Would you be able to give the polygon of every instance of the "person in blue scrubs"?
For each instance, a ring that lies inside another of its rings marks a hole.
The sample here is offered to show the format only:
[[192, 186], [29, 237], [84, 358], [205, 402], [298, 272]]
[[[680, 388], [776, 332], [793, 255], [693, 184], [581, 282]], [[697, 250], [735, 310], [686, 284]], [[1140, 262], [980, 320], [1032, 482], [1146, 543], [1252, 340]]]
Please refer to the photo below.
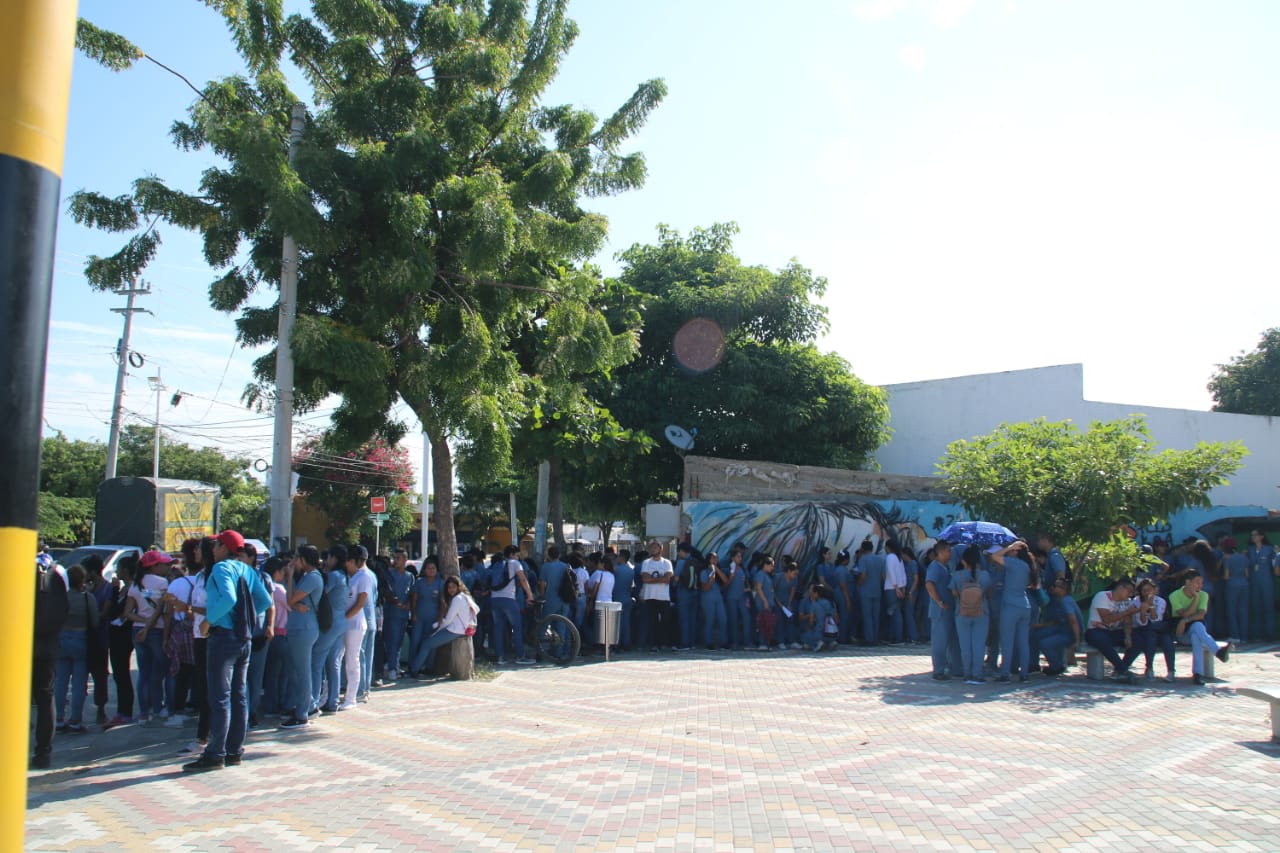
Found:
[[953, 547], [945, 541], [939, 541], [931, 550], [932, 558], [926, 570], [925, 590], [929, 598], [930, 636], [932, 671], [934, 680], [946, 681], [953, 676], [961, 674], [961, 667], [949, 666], [957, 658], [962, 658], [956, 623], [950, 571], [948, 564]]
[[631, 561], [631, 551], [622, 549], [616, 556], [614, 563], [614, 600], [622, 604], [619, 649], [623, 651], [630, 651], [632, 644], [636, 604], [635, 582], [636, 578], [635, 568]]
[[281, 728], [291, 729], [305, 726], [312, 709], [312, 651], [320, 635], [316, 612], [324, 586], [324, 581], [319, 571], [319, 550], [310, 545], [304, 545], [299, 548], [291, 567], [285, 570], [287, 601], [291, 609], [287, 625], [289, 671], [291, 675], [291, 698], [283, 704], [285, 709], [292, 709], [292, 714], [281, 723]]
[[1233, 537], [1224, 537], [1221, 544], [1223, 552], [1222, 565], [1222, 574], [1225, 588], [1228, 631], [1230, 642], [1237, 645], [1243, 643], [1249, 635], [1248, 621], [1250, 584], [1249, 577], [1250, 562], [1247, 555], [1237, 551], [1237, 540]]
[[338, 705], [338, 696], [341, 691], [341, 669], [346, 629], [346, 612], [352, 604], [344, 566], [346, 551], [341, 545], [330, 550], [324, 569], [325, 589], [331, 620], [330, 628], [320, 634], [312, 650], [312, 705], [328, 713], [335, 713]]
[[700, 592], [700, 614], [702, 622], [704, 644], [708, 650], [714, 650], [721, 646], [727, 645], [726, 616], [722, 586], [727, 581], [727, 577], [720, 568], [718, 555], [714, 552], [709, 552], [706, 556], [706, 566], [699, 572]]
[[682, 542], [677, 549], [677, 559], [675, 563], [675, 578], [677, 618], [679, 629], [679, 651], [689, 651], [696, 644], [699, 624], [698, 603], [701, 595], [699, 580], [699, 563], [692, 555], [690, 546]]
[[[983, 683], [983, 653], [988, 634], [990, 586], [991, 581], [989, 572], [982, 568], [981, 553], [979, 547], [970, 545], [963, 551], [959, 568], [947, 579], [951, 596], [951, 609], [954, 614], [954, 624], [959, 650], [961, 669], [966, 684], [975, 685]], [[976, 613], [961, 613], [961, 596], [975, 585], [979, 591], [981, 611]], [[939, 575], [931, 570], [933, 576]], [[935, 623], [935, 629], [941, 626]]]
[[1260, 529], [1255, 529], [1251, 533], [1249, 546], [1246, 555], [1249, 564], [1251, 613], [1249, 623], [1252, 639], [1266, 641], [1275, 640], [1275, 614], [1274, 610], [1276, 557], [1276, 551]]
[[1043, 532], [1038, 539], [1038, 548], [1045, 556], [1041, 576], [1041, 589], [1048, 590], [1052, 589], [1054, 581], [1060, 578], [1066, 578], [1068, 571], [1067, 562], [1061, 551], [1057, 548], [1051, 535]]
[[[420, 655], [422, 646], [436, 629], [436, 623], [440, 620], [443, 614], [441, 603], [444, 590], [444, 579], [440, 577], [434, 560], [426, 560], [422, 565], [422, 575], [416, 580], [407, 599], [412, 617], [412, 628], [409, 659], [410, 663], [410, 674], [415, 675], [424, 668], [431, 670], [434, 666], [434, 655]], [[414, 665], [421, 656], [424, 662], [422, 666]]]
[[869, 540], [864, 540], [859, 549], [856, 564], [858, 594], [860, 603], [864, 645], [878, 645], [880, 640], [881, 602], [883, 591], [885, 568], [885, 555], [873, 553], [874, 547]]
[[726, 646], [731, 646], [740, 651], [744, 649], [747, 638], [747, 626], [750, 616], [746, 606], [745, 593], [747, 586], [747, 574], [743, 562], [743, 550], [736, 548], [731, 551], [729, 565], [724, 571], [728, 580], [723, 586], [722, 592], [726, 614], [727, 636]]
[[397, 549], [394, 554], [392, 571], [388, 575], [389, 581], [384, 604], [384, 625], [383, 630], [386, 648], [386, 678], [393, 681], [401, 677], [401, 657], [405, 638], [409, 625], [411, 612], [409, 598], [415, 579], [407, 570], [408, 553], [403, 549]]
[[846, 644], [851, 642], [854, 630], [858, 622], [858, 604], [855, 593], [856, 585], [851, 567], [851, 553], [843, 549], [837, 553], [830, 575], [830, 587], [836, 599], [837, 617], [840, 629], [839, 643]]
[[1001, 598], [1000, 635], [1001, 655], [999, 681], [1006, 684], [1015, 672], [1023, 683], [1028, 680], [1030, 662], [1029, 633], [1031, 609], [1026, 590], [1039, 587], [1039, 579], [1032, 570], [1026, 543], [1020, 540], [1002, 548], [994, 547], [989, 551], [990, 561], [1004, 569], [1004, 585]]
[[1031, 662], [1033, 667], [1038, 665], [1042, 652], [1048, 665], [1042, 670], [1048, 676], [1055, 677], [1065, 672], [1065, 651], [1068, 646], [1080, 646], [1085, 628], [1082, 614], [1070, 594], [1070, 585], [1065, 576], [1058, 576], [1050, 589], [1050, 602], [1044, 609], [1041, 621], [1033, 625], [1029, 635]]
[[981, 567], [987, 569], [991, 582], [991, 586], [988, 598], [989, 624], [987, 639], [987, 657], [983, 672], [995, 675], [999, 669], [1002, 645], [1000, 627], [1002, 616], [1002, 605], [1005, 583], [1005, 574], [1004, 567], [990, 560], [986, 553], [982, 551], [980, 559]]
[[809, 589], [806, 606], [801, 613], [801, 642], [804, 648], [817, 652], [822, 650], [824, 645], [824, 626], [828, 618], [834, 618], [835, 609], [828, 597], [830, 593], [822, 584], [812, 584]]
[[797, 606], [797, 592], [799, 569], [797, 561], [790, 557], [785, 557], [783, 561], [783, 571], [774, 575], [774, 584], [778, 608], [778, 639], [781, 646], [793, 649], [800, 649], [798, 626], [795, 613]]

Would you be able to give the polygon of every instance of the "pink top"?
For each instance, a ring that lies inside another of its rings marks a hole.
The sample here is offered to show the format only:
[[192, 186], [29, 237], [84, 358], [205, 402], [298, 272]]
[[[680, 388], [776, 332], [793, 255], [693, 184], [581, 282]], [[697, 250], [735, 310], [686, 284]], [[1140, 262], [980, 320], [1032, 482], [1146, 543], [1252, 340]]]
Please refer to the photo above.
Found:
[[273, 582], [272, 597], [273, 595], [275, 617], [274, 622], [274, 631], [277, 636], [287, 636], [287, 624], [289, 611], [286, 588], [281, 584]]

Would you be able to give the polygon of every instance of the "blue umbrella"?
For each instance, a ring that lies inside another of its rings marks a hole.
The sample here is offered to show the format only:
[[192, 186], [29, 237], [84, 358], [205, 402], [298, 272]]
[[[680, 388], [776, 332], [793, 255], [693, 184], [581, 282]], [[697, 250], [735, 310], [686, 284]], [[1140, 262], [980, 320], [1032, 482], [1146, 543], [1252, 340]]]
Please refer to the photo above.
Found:
[[956, 544], [971, 544], [987, 547], [994, 545], [1006, 546], [1019, 538], [1014, 533], [1003, 526], [992, 522], [982, 521], [963, 521], [953, 523], [938, 534], [937, 539]]

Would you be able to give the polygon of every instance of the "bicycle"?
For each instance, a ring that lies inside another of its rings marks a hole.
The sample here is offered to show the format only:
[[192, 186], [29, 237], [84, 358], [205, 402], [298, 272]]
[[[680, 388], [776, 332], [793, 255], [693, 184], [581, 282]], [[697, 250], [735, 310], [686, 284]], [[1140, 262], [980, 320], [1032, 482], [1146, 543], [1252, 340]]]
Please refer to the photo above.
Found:
[[562, 666], [567, 666], [577, 658], [581, 647], [581, 639], [578, 629], [571, 619], [559, 614], [542, 615], [545, 599], [535, 599], [534, 604], [534, 616], [530, 633], [525, 639], [527, 644], [536, 649], [535, 656], [539, 662], [546, 660]]

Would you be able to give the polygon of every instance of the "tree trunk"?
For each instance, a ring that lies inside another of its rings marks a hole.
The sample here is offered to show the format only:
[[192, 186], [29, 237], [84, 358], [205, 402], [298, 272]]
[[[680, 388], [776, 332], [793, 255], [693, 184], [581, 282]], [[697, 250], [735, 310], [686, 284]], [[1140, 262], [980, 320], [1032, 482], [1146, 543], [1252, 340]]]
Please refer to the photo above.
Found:
[[451, 450], [443, 434], [428, 434], [431, 443], [433, 486], [433, 512], [436, 530], [438, 568], [441, 576], [457, 575], [459, 571], [458, 553], [454, 520], [453, 493], [453, 471]]
[[564, 533], [563, 504], [562, 499], [561, 462], [560, 457], [554, 455], [550, 457], [549, 500], [549, 517], [552, 528], [554, 542], [562, 555], [567, 553], [567, 545]]
[[601, 531], [601, 552], [608, 548], [610, 541], [610, 536], [612, 529], [612, 522], [606, 522], [601, 523], [600, 529]]

